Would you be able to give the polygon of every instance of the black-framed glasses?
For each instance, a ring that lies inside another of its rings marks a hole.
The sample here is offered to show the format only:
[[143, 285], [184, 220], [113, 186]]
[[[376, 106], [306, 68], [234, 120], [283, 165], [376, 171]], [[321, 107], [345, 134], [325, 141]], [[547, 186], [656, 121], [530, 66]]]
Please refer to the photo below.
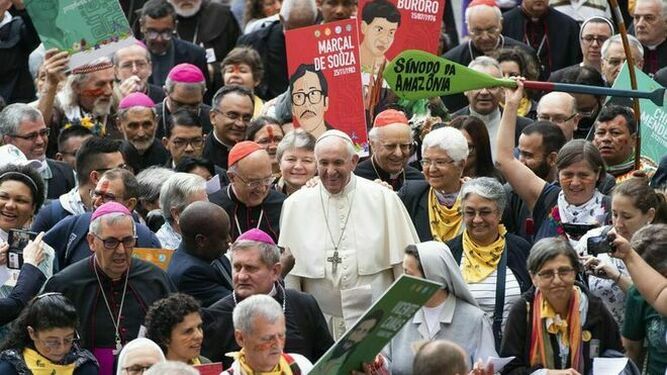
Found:
[[546, 281], [550, 281], [554, 279], [557, 274], [561, 280], [570, 279], [574, 274], [576, 269], [567, 267], [569, 268], [560, 268], [556, 270], [547, 270], [537, 273], [537, 276]]
[[137, 237], [135, 236], [128, 236], [120, 239], [113, 237], [103, 238], [96, 234], [91, 232], [95, 237], [102, 241], [105, 249], [109, 250], [113, 250], [117, 249], [122, 242], [124, 249], [132, 248], [136, 245]]
[[193, 147], [194, 148], [200, 148], [202, 147], [204, 142], [204, 138], [202, 137], [196, 137], [194, 138], [176, 138], [171, 141], [172, 144], [177, 148], [184, 148], [188, 146], [189, 145]]
[[249, 181], [247, 181], [237, 174], [234, 175], [239, 178], [248, 189], [253, 190], [257, 189], [261, 187], [266, 187], [270, 186], [273, 182], [274, 181], [274, 177], [272, 176], [257, 180]]
[[50, 133], [50, 128], [44, 128], [37, 131], [22, 135], [18, 134], [9, 135], [12, 137], [21, 139], [25, 140], [34, 141], [39, 137], [48, 137]]
[[119, 199], [118, 198], [115, 194], [97, 190], [93, 189], [94, 190], [90, 190], [90, 197], [95, 200], [97, 199], [101, 199], [103, 203], [115, 202]]
[[173, 29], [161, 30], [161, 31], [150, 29], [149, 29], [145, 31], [144, 35], [149, 39], [156, 39], [160, 37], [164, 40], [168, 40], [172, 39], [174, 31]]
[[292, 93], [292, 103], [295, 105], [303, 105], [307, 98], [310, 104], [317, 104], [321, 102], [323, 95], [323, 90], [312, 90], [308, 92], [300, 92]]
[[581, 40], [582, 40], [588, 44], [592, 44], [594, 41], [601, 45], [610, 37], [605, 36], [593, 35], [586, 35], [581, 38]]
[[568, 117], [564, 117], [556, 115], [555, 116], [543, 115], [539, 115], [538, 114], [537, 119], [541, 121], [549, 121], [555, 124], [561, 124], [566, 122], [574, 118], [579, 113], [575, 113]]

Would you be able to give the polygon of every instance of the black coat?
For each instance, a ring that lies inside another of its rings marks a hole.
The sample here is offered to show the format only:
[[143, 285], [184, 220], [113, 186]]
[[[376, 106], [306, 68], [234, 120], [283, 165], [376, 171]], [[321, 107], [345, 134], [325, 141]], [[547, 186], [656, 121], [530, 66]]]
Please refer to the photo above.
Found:
[[[442, 57], [462, 65], [467, 66], [474, 58], [485, 55], [480, 51], [469, 41], [468, 41], [446, 52]], [[447, 95], [441, 97], [445, 105], [450, 113], [458, 110], [469, 104], [463, 93], [460, 94]], [[530, 55], [535, 57], [535, 51], [529, 46], [521, 42], [510, 37], [505, 37], [501, 36], [501, 44], [498, 49], [514, 47], [520, 48]]]
[[651, 186], [655, 188], [663, 188], [667, 183], [667, 154], [660, 161], [658, 168], [651, 181]]
[[[512, 271], [518, 282], [522, 292], [526, 291], [531, 287], [532, 282], [526, 266], [526, 261], [531, 247], [529, 243], [520, 237], [507, 232], [506, 237], [507, 261], [507, 267]], [[446, 243], [458, 264], [461, 262], [463, 252], [462, 235], [459, 235]]]
[[133, 168], [135, 175], [147, 168], [153, 166], [161, 166], [165, 164], [169, 157], [169, 153], [156, 136], [150, 147], [142, 154], [127, 140], [123, 141], [121, 145], [121, 151], [128, 165]]
[[230, 294], [232, 289], [231, 276], [231, 266], [229, 260], [224, 256], [219, 258], [224, 267], [227, 277], [219, 272], [211, 263], [195, 256], [187, 251], [184, 243], [182, 240], [179, 247], [174, 253], [172, 259], [167, 270], [167, 273], [175, 285], [178, 291], [188, 294], [196, 298], [200, 302], [203, 307], [207, 307]]
[[17, 11], [13, 9], [14, 18], [7, 24], [0, 28], [0, 62], [0, 94], [7, 104], [18, 102], [28, 103], [35, 99], [35, 89], [32, 77], [28, 67], [28, 61], [30, 53], [40, 44], [40, 39], [28, 14], [25, 10]]
[[[164, 100], [156, 104], [155, 108], [157, 116], [157, 123], [156, 138], [160, 140], [166, 136], [168, 126], [170, 126], [171, 114], [169, 110], [164, 107]], [[202, 128], [203, 134], [206, 135], [212, 131], [212, 125], [210, 119], [211, 106], [205, 104], [201, 104], [198, 113], [198, 118]]]
[[[582, 61], [582, 56], [579, 39], [579, 24], [572, 18], [550, 7], [546, 16], [546, 40], [539, 57], [542, 66], [548, 68], [540, 73], [543, 80], [548, 78], [551, 72], [576, 64]], [[503, 15], [503, 27], [502, 34], [516, 40], [525, 41], [526, 24], [528, 20], [527, 16], [519, 6]]]
[[256, 95], [265, 100], [269, 100], [281, 94], [287, 90], [289, 82], [288, 77], [286, 49], [285, 40], [282, 25], [279, 21], [275, 22], [257, 31], [241, 36], [236, 45], [246, 45], [252, 47], [260, 54], [264, 68], [264, 75], [259, 85], [255, 90]]
[[[330, 334], [324, 317], [314, 297], [308, 294], [292, 289], [285, 289], [276, 282], [276, 293], [274, 297], [279, 304], [284, 305], [286, 331], [285, 352], [301, 354], [314, 363], [327, 351], [334, 342]], [[234, 338], [234, 330], [232, 318], [232, 313], [236, 304], [231, 294], [207, 308], [203, 309], [204, 333], [204, 340], [202, 348], [202, 355], [214, 362], [222, 361], [226, 369], [234, 359], [224, 356], [227, 352], [240, 350]]]
[[17, 318], [21, 311], [25, 306], [40, 290], [46, 279], [45, 275], [36, 267], [30, 264], [24, 264], [21, 269], [15, 286], [8, 297], [0, 298], [0, 326], [8, 323]]
[[402, 188], [398, 191], [398, 195], [406, 208], [412, 221], [421, 242], [433, 240], [433, 236], [430, 225], [428, 210], [428, 198], [430, 187], [427, 181], [406, 181]]
[[[230, 184], [220, 190], [208, 196], [210, 202], [214, 203], [222, 207], [226, 211], [230, 218], [231, 224], [231, 230], [230, 234], [233, 242], [241, 233], [257, 227], [271, 236], [273, 240], [277, 243], [279, 238], [280, 228], [279, 222], [283, 203], [286, 198], [284, 194], [273, 189], [269, 189], [268, 195], [260, 205], [255, 207], [248, 207], [237, 199]], [[260, 224], [257, 222], [263, 209], [263, 216]], [[240, 229], [236, 227], [237, 221]]]
[[58, 199], [63, 194], [68, 192], [76, 185], [74, 177], [74, 171], [69, 165], [63, 162], [47, 158], [46, 161], [52, 173], [52, 178], [46, 181], [48, 185], [47, 199]]
[[359, 163], [354, 171], [354, 174], [360, 177], [373, 181], [379, 179], [391, 185], [394, 191], [399, 191], [404, 184], [404, 181], [411, 180], [425, 180], [422, 172], [413, 167], [407, 165], [404, 170], [399, 176], [399, 177], [393, 180], [390, 177], [390, 175], [378, 166], [373, 164], [372, 158], [369, 158]]
[[[532, 330], [532, 303], [534, 299], [535, 289], [531, 288], [528, 292], [524, 293], [521, 298], [515, 302], [506, 321], [500, 353], [500, 357], [516, 356], [503, 370], [502, 374], [529, 374], [538, 369], [530, 366], [530, 346]], [[593, 360], [590, 354], [593, 340], [599, 340], [599, 353], [603, 354], [607, 350], [623, 351], [617, 323], [599, 298], [590, 294], [582, 286], [581, 290], [585, 292], [588, 298], [588, 310], [585, 323], [582, 328], [591, 333], [592, 339], [583, 343], [583, 350], [585, 374], [591, 373]], [[551, 338], [555, 363], [559, 362], [559, 348], [555, 336], [545, 332], [545, 335]]]
[[[174, 51], [174, 58], [172, 67], [182, 63], [188, 63], [197, 66], [202, 72], [207, 79], [208, 83], [208, 71], [206, 59], [205, 49], [192, 43], [175, 38], [172, 38], [172, 40]], [[158, 82], [152, 75], [149, 79], [149, 83], [159, 86], [163, 86], [165, 82]], [[152, 65], [156, 70], [156, 64]]]
[[229, 152], [231, 148], [221, 143], [216, 140], [214, 135], [212, 132], [206, 137], [205, 141], [202, 156], [206, 159], [210, 161], [216, 166], [222, 168], [226, 170], [228, 167], [228, 160]]

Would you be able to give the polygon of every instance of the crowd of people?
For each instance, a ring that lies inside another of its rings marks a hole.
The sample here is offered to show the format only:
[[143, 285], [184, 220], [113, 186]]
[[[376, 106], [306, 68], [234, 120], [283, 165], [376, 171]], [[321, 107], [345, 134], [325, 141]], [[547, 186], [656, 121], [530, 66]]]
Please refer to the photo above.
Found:
[[[425, 109], [397, 98], [388, 87], [382, 87], [378, 102], [366, 109], [369, 153], [360, 152], [352, 137], [322, 119], [304, 120], [315, 106], [338, 94], [327, 88], [301, 93], [307, 79], [319, 73], [305, 70], [289, 80], [284, 31], [355, 17], [356, 0], [119, 0], [138, 41], [70, 71], [68, 53], [43, 47], [23, 0], [0, 0], [0, 103], [0, 374], [134, 375], [198, 374], [194, 367], [220, 361], [225, 374], [304, 374], [347, 333], [336, 354], [357, 349], [356, 340], [374, 331], [380, 318], [350, 329], [403, 273], [443, 285], [375, 356], [353, 370], [352, 374], [566, 374], [591, 375], [595, 358], [629, 358], [624, 374], [667, 374], [667, 200], [667, 160], [635, 159], [640, 125], [629, 101], [590, 95], [524, 90], [524, 79], [602, 86], [613, 86], [626, 57], [614, 16], [631, 23], [629, 45], [636, 68], [667, 85], [667, 3], [663, 0], [622, 1], [622, 13], [612, 12], [605, 1], [592, 0], [582, 4], [550, 0], [474, 0], [465, 10], [466, 37], [459, 41], [450, 0], [446, 0], [439, 50], [443, 57], [495, 77], [513, 77], [516, 89], [490, 87], [429, 100]], [[514, 357], [502, 370], [487, 366], [487, 358]], [[394, 7], [388, 0], [369, 0], [374, 7]], [[371, 75], [384, 65], [371, 63]], [[366, 28], [378, 18], [362, 20]]]

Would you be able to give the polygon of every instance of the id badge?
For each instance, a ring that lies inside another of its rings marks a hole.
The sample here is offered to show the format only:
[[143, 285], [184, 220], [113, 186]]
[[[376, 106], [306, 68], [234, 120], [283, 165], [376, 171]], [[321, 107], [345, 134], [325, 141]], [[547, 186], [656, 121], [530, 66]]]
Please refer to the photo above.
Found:
[[213, 48], [207, 48], [205, 52], [206, 52], [206, 55], [207, 63], [212, 64], [210, 63], [214, 63], [217, 61], [215, 52]]

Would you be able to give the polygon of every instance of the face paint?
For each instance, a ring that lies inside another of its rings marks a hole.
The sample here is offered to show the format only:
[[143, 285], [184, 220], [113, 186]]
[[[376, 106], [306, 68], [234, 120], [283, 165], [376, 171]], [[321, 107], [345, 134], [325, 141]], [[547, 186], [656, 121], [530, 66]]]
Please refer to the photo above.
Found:
[[268, 125], [267, 130], [269, 143], [271, 143], [275, 142], [274, 132], [272, 127]]
[[96, 97], [102, 96], [105, 95], [105, 90], [100, 88], [96, 88], [98, 89], [93, 89], [83, 90], [81, 94], [81, 96]]

